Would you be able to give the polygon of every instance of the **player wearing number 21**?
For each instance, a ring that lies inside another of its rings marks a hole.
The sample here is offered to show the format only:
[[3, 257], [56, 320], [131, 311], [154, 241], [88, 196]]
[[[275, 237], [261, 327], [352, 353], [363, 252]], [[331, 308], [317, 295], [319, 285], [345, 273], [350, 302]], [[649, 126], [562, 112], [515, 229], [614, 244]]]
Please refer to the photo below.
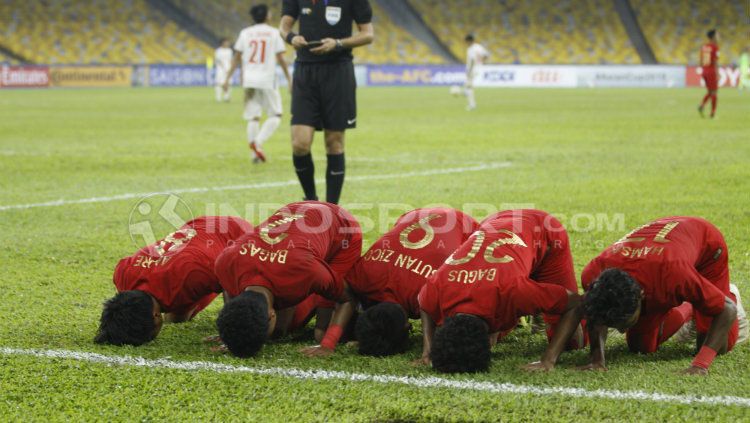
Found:
[[[315, 294], [329, 301], [342, 302], [346, 287], [343, 277], [360, 257], [362, 245], [361, 229], [354, 217], [342, 208], [332, 204], [312, 201], [289, 204], [275, 213], [234, 245], [226, 249], [216, 261], [215, 269], [224, 290], [232, 299], [225, 304], [216, 321], [220, 337], [231, 353], [239, 357], [251, 357], [258, 353], [267, 339], [272, 335], [278, 326], [286, 326], [287, 311]], [[333, 349], [343, 332], [341, 307], [337, 305], [321, 344]]]
[[[234, 44], [235, 55], [232, 66], [224, 83], [224, 88], [227, 89], [233, 73], [239, 65], [242, 70], [242, 83], [245, 93], [244, 112], [243, 116], [247, 123], [247, 139], [254, 163], [265, 162], [266, 156], [262, 149], [263, 144], [271, 137], [281, 123], [282, 104], [277, 81], [276, 68], [279, 64], [288, 82], [290, 90], [292, 86], [291, 77], [284, 57], [285, 45], [278, 30], [268, 25], [271, 15], [266, 5], [261, 4], [251, 8], [250, 13], [255, 24], [242, 30]], [[263, 110], [268, 117], [261, 127], [260, 120]]]
[[120, 260], [115, 269], [113, 281], [119, 293], [104, 304], [99, 330], [95, 339], [97, 343], [141, 345], [155, 338], [159, 332], [163, 322], [182, 322], [190, 319], [210, 304], [222, 289], [214, 272], [214, 261], [229, 244], [252, 230], [251, 224], [237, 217], [205, 216], [187, 222], [178, 230], [153, 244], [141, 249], [133, 255]]
[[558, 357], [566, 347], [581, 348], [584, 343], [577, 309], [580, 302], [567, 233], [559, 221], [545, 212], [537, 210], [508, 210], [490, 216], [481, 223], [479, 229], [451, 255], [422, 289], [419, 295], [424, 339], [422, 361], [441, 372], [470, 372], [487, 371], [490, 363], [490, 351], [499, 334], [507, 333], [516, 327], [519, 317], [543, 313], [548, 326], [549, 344], [540, 362], [532, 363], [525, 367], [530, 370], [548, 370], [553, 368]]
[[587, 265], [582, 274], [582, 284], [586, 292], [582, 306], [588, 325], [591, 344], [591, 363], [581, 370], [606, 370], [604, 348], [608, 328], [614, 328], [625, 333], [629, 350], [638, 353], [652, 353], [683, 326], [694, 319], [697, 332], [697, 355], [685, 373], [705, 375], [716, 354], [730, 351], [738, 339], [737, 298], [730, 292], [727, 245], [718, 229], [705, 219], [692, 217], [669, 217], [659, 219], [638, 228], [613, 244]]

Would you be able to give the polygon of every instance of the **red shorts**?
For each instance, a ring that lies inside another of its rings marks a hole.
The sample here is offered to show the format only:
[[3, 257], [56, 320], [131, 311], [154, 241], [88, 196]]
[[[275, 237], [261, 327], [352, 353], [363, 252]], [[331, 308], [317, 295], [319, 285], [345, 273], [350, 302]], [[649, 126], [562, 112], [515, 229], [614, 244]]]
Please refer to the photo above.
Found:
[[[631, 351], [644, 354], [656, 352], [660, 344], [659, 339], [659, 335], [661, 327], [669, 312], [657, 315], [645, 315], [640, 318], [637, 324], [627, 331], [626, 336], [628, 346]], [[698, 312], [694, 312], [697, 336], [703, 336], [707, 333], [712, 321], [712, 317], [705, 316]], [[728, 333], [727, 351], [730, 351], [734, 346], [738, 337], [738, 320], [735, 321]], [[729, 297], [736, 302], [734, 295], [730, 293]]]
[[714, 91], [718, 89], [718, 76], [714, 68], [703, 68], [702, 77], [705, 83], [706, 89]]

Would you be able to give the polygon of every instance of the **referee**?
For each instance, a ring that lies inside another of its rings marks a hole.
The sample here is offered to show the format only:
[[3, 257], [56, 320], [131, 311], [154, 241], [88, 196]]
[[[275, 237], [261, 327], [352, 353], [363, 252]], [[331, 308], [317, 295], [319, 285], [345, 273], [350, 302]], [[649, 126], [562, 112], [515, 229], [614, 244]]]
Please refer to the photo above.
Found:
[[[345, 170], [344, 146], [345, 130], [356, 127], [356, 84], [352, 59], [352, 48], [370, 44], [373, 40], [372, 10], [368, 0], [283, 0], [282, 15], [280, 26], [281, 36], [297, 50], [293, 79], [291, 117], [293, 163], [306, 200], [317, 200], [311, 147], [315, 131], [323, 130], [327, 155], [326, 186], [326, 202], [337, 204], [343, 187]], [[292, 31], [293, 26], [299, 19], [299, 34]], [[356, 35], [352, 35], [353, 22], [357, 23], [358, 31]]]

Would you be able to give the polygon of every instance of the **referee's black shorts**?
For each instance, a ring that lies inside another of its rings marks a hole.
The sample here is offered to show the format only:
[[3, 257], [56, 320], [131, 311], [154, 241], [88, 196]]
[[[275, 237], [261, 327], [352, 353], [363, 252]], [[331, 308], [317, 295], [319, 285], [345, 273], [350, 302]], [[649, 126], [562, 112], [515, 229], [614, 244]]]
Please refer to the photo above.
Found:
[[291, 113], [291, 124], [311, 126], [319, 130], [325, 129], [339, 131], [356, 127], [356, 83], [353, 64], [349, 61], [326, 63], [296, 63], [294, 68]]

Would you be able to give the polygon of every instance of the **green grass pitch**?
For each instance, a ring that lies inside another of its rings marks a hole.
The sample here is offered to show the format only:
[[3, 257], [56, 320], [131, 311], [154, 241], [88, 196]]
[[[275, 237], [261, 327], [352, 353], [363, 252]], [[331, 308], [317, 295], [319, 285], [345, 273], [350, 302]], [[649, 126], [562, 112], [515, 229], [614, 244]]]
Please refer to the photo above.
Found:
[[[358, 209], [355, 214], [378, 221], [378, 205], [489, 204], [496, 209], [517, 205], [532, 206], [557, 214], [569, 229], [577, 272], [605, 246], [652, 218], [678, 214], [703, 216], [721, 228], [729, 245], [731, 276], [750, 305], [750, 124], [750, 94], [723, 89], [719, 94], [718, 120], [701, 119], [694, 109], [704, 92], [696, 89], [650, 90], [477, 90], [479, 109], [468, 114], [462, 99], [449, 96], [447, 88], [364, 88], [359, 91], [358, 129], [347, 134], [348, 180], [342, 205], [375, 204], [375, 210]], [[305, 380], [274, 376], [107, 365], [76, 360], [0, 354], [0, 420], [119, 420], [396, 421], [422, 420], [451, 421], [750, 420], [750, 409], [742, 407], [526, 394], [506, 394], [366, 382]], [[0, 92], [0, 207], [200, 187], [214, 187], [294, 180], [287, 125], [283, 125], [265, 147], [271, 162], [257, 167], [250, 163], [237, 89], [231, 104], [214, 104], [212, 89], [21, 90]], [[102, 301], [114, 293], [110, 277], [116, 261], [135, 249], [128, 233], [128, 216], [138, 198], [0, 210], [0, 287], [0, 347], [54, 349], [264, 367], [336, 370], [361, 373], [429, 377], [437, 374], [408, 364], [420, 354], [420, 331], [414, 331], [412, 348], [403, 355], [385, 359], [360, 358], [351, 347], [341, 347], [331, 359], [306, 359], [297, 351], [312, 342], [301, 335], [267, 345], [255, 360], [241, 360], [209, 351], [200, 339], [214, 333], [220, 299], [190, 323], [166, 326], [157, 340], [140, 348], [100, 347], [92, 343]], [[670, 394], [750, 397], [750, 348], [746, 343], [715, 362], [707, 379], [676, 374], [690, 363], [691, 346], [670, 341], [653, 356], [636, 356], [627, 352], [621, 336], [609, 340], [609, 373], [579, 373], [570, 368], [586, 362], [587, 352], [564, 353], [554, 373], [526, 375], [518, 366], [538, 359], [547, 341], [541, 336], [519, 331], [493, 349], [493, 363], [489, 374], [448, 377], [457, 380], [487, 381], [539, 387], [571, 387]], [[211, 212], [213, 206], [261, 220], [255, 204], [284, 204], [302, 198], [298, 185], [180, 193], [195, 215]], [[511, 166], [424, 176], [421, 172], [509, 162]], [[313, 149], [320, 178], [326, 163], [320, 136]], [[366, 234], [366, 247], [385, 229], [378, 224]], [[589, 216], [604, 216], [611, 225], [591, 225]], [[385, 221], [392, 224], [401, 210], [393, 209]], [[371, 175], [403, 175], [392, 179], [371, 179]], [[479, 211], [474, 216], [481, 219], [492, 210]]]

